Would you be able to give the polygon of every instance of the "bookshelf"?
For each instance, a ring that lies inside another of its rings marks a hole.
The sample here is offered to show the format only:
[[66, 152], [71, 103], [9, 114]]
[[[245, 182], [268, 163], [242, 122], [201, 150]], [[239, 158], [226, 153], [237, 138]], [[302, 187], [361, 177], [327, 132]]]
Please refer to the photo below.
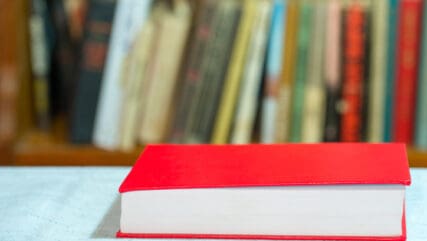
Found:
[[[17, 124], [14, 133], [14, 137], [4, 143], [0, 142], [0, 165], [114, 165], [131, 165], [143, 149], [144, 145], [139, 146], [130, 152], [115, 152], [107, 151], [97, 148], [92, 145], [74, 145], [67, 140], [71, 139], [65, 135], [68, 128], [60, 121], [54, 125], [51, 132], [43, 132], [35, 128], [34, 106], [31, 102], [34, 94], [32, 88], [31, 71], [29, 53], [30, 46], [28, 28], [27, 23], [28, 21], [21, 10], [29, 11], [25, 1], [21, 0], [17, 1], [10, 1], [0, 0], [2, 9], [13, 9], [17, 14], [1, 15], [2, 23], [14, 23], [12, 24], [4, 24], [7, 32], [12, 34], [5, 34], [0, 37], [0, 47], [8, 45], [10, 48], [5, 48], [7, 55], [0, 56], [0, 80], [7, 78], [9, 83], [21, 83], [12, 97], [16, 100], [9, 107], [12, 122]], [[427, 151], [417, 149], [409, 145], [408, 152], [411, 167], [427, 167]], [[93, 113], [94, 109], [88, 112]], [[83, 102], [85, 107], [87, 102]]]

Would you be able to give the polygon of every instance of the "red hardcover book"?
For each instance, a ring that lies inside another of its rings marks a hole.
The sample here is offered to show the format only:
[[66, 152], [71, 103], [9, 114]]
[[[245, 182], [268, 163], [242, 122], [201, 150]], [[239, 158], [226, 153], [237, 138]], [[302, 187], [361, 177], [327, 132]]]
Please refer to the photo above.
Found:
[[365, 41], [364, 29], [365, 21], [365, 14], [363, 8], [358, 3], [354, 3], [346, 12], [345, 19], [344, 44], [343, 58], [344, 62], [344, 69], [342, 97], [345, 104], [343, 110], [341, 122], [341, 140], [343, 141], [354, 142], [361, 141], [362, 127], [362, 103], [364, 75]]
[[405, 186], [410, 184], [410, 177], [404, 144], [331, 143], [327, 144], [228, 145], [148, 145], [120, 187], [122, 203], [120, 230], [116, 237], [155, 238], [206, 238], [314, 240], [373, 240], [394, 241], [406, 239], [404, 216], [404, 194]]
[[420, 32], [422, 9], [422, 0], [402, 0], [400, 3], [400, 9], [398, 27], [398, 38], [396, 67], [397, 75], [395, 93], [395, 107], [394, 116], [393, 137], [394, 141], [409, 143], [411, 143], [413, 139], [416, 92], [416, 86], [418, 70], [418, 57], [420, 41]]

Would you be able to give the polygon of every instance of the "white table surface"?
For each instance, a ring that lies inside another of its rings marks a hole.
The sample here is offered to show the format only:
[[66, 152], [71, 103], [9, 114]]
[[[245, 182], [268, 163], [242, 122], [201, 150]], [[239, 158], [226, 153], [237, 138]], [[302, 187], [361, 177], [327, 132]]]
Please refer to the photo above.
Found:
[[[99, 241], [114, 239], [119, 223], [120, 201], [117, 190], [130, 168], [102, 167], [11, 167], [2, 167], [0, 171], [0, 241], [29, 240], [95, 240]], [[406, 196], [408, 241], [427, 241], [427, 169], [411, 169], [412, 185], [408, 188]]]

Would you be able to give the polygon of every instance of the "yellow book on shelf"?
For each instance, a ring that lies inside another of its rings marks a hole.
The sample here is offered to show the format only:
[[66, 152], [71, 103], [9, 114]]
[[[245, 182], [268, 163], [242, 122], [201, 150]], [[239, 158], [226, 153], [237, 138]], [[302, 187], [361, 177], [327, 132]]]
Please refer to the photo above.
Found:
[[242, 17], [237, 31], [236, 39], [234, 44], [229, 66], [226, 76], [217, 116], [215, 122], [211, 143], [218, 144], [223, 144], [227, 142], [236, 103], [238, 95], [242, 73], [247, 52], [247, 48], [250, 37], [251, 30], [253, 26], [256, 11], [259, 1], [245, 0], [243, 4]]
[[287, 141], [288, 132], [290, 120], [291, 92], [295, 71], [296, 49], [296, 41], [298, 26], [299, 4], [297, 0], [289, 0], [287, 8], [287, 16], [285, 30], [285, 46], [283, 49], [283, 65], [279, 87], [278, 110], [276, 116], [276, 121], [275, 142], [282, 142]]

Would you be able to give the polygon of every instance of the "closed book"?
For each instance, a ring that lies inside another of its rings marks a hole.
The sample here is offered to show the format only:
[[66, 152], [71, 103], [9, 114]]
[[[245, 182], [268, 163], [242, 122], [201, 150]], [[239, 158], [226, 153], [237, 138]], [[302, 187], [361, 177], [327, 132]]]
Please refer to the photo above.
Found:
[[311, 34], [313, 41], [311, 41], [309, 48], [307, 68], [307, 76], [304, 99], [303, 113], [303, 117], [301, 129], [301, 141], [306, 143], [319, 142], [323, 140], [325, 106], [325, 86], [323, 78], [324, 50], [325, 33], [326, 7], [324, 3], [318, 1], [313, 4], [314, 11], [312, 19], [312, 25]]
[[373, 240], [394, 241], [406, 239], [404, 216], [405, 188], [411, 183], [405, 144], [389, 144], [336, 143], [328, 144], [227, 145], [148, 145], [120, 187], [121, 199], [121, 216], [119, 237], [152, 238], [215, 238], [248, 239], [303, 240]]
[[269, 37], [267, 49], [266, 64], [264, 87], [264, 95], [262, 99], [261, 126], [260, 141], [263, 143], [272, 143], [275, 141], [276, 123], [276, 114], [278, 110], [279, 85], [281, 73], [283, 57], [283, 51], [286, 22], [285, 14], [286, 16], [286, 1], [282, 0], [275, 0], [274, 3], [272, 13]]
[[31, 60], [33, 96], [33, 106], [35, 117], [37, 127], [43, 130], [48, 130], [51, 124], [50, 115], [49, 90], [49, 79], [50, 55], [51, 53], [48, 42], [48, 32], [49, 25], [47, 24], [48, 18], [47, 5], [45, 1], [37, 0], [31, 0], [31, 13], [29, 19], [30, 45], [31, 45]]
[[235, 109], [241, 80], [242, 76], [245, 58], [247, 57], [249, 38], [250, 40], [250, 32], [253, 27], [256, 9], [258, 5], [258, 1], [245, 0], [243, 3], [242, 15], [237, 30], [235, 41], [233, 44], [233, 49], [230, 57], [230, 61], [226, 76], [222, 94], [219, 103], [218, 112], [216, 117], [212, 135], [211, 142], [217, 144], [223, 144], [228, 142], [230, 133], [233, 115]]
[[418, 80], [418, 97], [416, 105], [417, 106], [416, 121], [415, 144], [418, 148], [423, 149], [427, 149], [427, 94], [426, 96], [427, 90], [427, 4], [424, 3], [423, 13], [422, 32], [422, 42], [420, 57], [420, 64]]
[[366, 22], [366, 13], [363, 8], [359, 3], [355, 3], [346, 8], [345, 19], [345, 27], [343, 41], [343, 85], [342, 89], [343, 111], [341, 121], [341, 127], [340, 137], [341, 141], [357, 142], [362, 140], [362, 112], [365, 74], [364, 61], [366, 60], [365, 51], [365, 35], [364, 30]]
[[107, 52], [116, 2], [112, 0], [107, 1], [91, 0], [89, 4], [88, 12], [85, 27], [81, 53], [81, 59], [77, 81], [71, 116], [71, 129], [70, 138], [73, 143], [90, 143], [92, 139], [95, 117], [102, 77], [103, 78], [105, 59]]
[[120, 150], [127, 151], [132, 150], [136, 145], [138, 138], [138, 130], [141, 119], [145, 112], [145, 108], [147, 99], [147, 91], [149, 84], [149, 78], [147, 78], [149, 61], [151, 57], [152, 50], [155, 44], [155, 31], [154, 15], [149, 18], [140, 31], [134, 41], [126, 59], [128, 60], [127, 68], [122, 71], [122, 83], [124, 87], [124, 99], [122, 109], [122, 117], [120, 121], [121, 134], [119, 148]]
[[124, 65], [124, 61], [133, 42], [146, 20], [151, 6], [151, 1], [122, 0], [117, 3], [114, 17], [110, 41], [107, 53], [107, 57], [98, 100], [98, 105], [96, 111], [93, 138], [94, 144], [99, 147], [110, 150], [114, 150], [118, 149], [121, 135], [121, 128], [120, 124], [121, 118], [121, 109], [123, 105], [124, 96], [124, 89], [121, 80], [121, 75]]
[[206, 46], [214, 30], [212, 27], [213, 18], [217, 8], [217, 1], [209, 0], [204, 0], [199, 3], [199, 13], [194, 20], [194, 24], [192, 33], [189, 39], [190, 44], [182, 74], [178, 83], [178, 85], [177, 103], [169, 135], [169, 141], [174, 142], [184, 142], [186, 133], [193, 120], [193, 114], [196, 103], [193, 101], [197, 98], [196, 94], [201, 85], [202, 79], [202, 70], [204, 58], [206, 54]]
[[402, 0], [400, 3], [400, 13], [398, 25], [398, 36], [396, 66], [396, 80], [393, 131], [393, 141], [412, 143], [414, 135], [413, 134], [415, 122], [415, 106], [417, 82], [419, 54], [420, 34], [421, 27], [422, 9], [423, 0]]
[[367, 130], [367, 141], [374, 142], [381, 142], [383, 139], [383, 126], [385, 102], [384, 94], [385, 95], [386, 78], [387, 48], [386, 39], [387, 41], [388, 25], [388, 17], [389, 1], [387, 0], [372, 1], [372, 20], [371, 18], [372, 28], [370, 38], [372, 46], [369, 58], [370, 58], [370, 64], [369, 68], [370, 76], [369, 81], [368, 106], [367, 115], [368, 113]]
[[232, 134], [230, 139], [231, 143], [239, 143], [241, 144], [250, 143], [254, 126], [258, 100], [258, 95], [262, 82], [262, 69], [264, 65], [264, 62], [266, 46], [270, 21], [271, 1], [265, 0], [260, 2], [257, 11], [254, 26], [251, 33], [251, 39], [249, 45], [249, 50], [242, 77], [240, 91], [237, 104], [235, 117], [233, 123]]
[[388, 22], [389, 27], [388, 28], [386, 45], [387, 43], [387, 55], [386, 78], [384, 100], [385, 104], [383, 118], [383, 141], [390, 142], [393, 138], [392, 139], [393, 117], [393, 113], [395, 100], [394, 96], [395, 90], [396, 63], [397, 35], [397, 29], [399, 6], [399, 0], [389, 0]]
[[289, 140], [291, 120], [292, 91], [293, 87], [296, 70], [297, 39], [299, 19], [299, 1], [295, 0], [288, 0], [286, 10], [286, 20], [283, 52], [283, 58], [278, 89], [277, 111], [276, 112], [274, 127], [274, 142], [284, 142]]
[[239, 1], [232, 0], [228, 1], [217, 1], [216, 7], [210, 28], [209, 38], [206, 44], [204, 56], [202, 57], [203, 65], [200, 72], [201, 83], [196, 91], [195, 98], [191, 106], [190, 119], [187, 124], [185, 134], [185, 142], [192, 143], [207, 143], [210, 141], [213, 127], [221, 96], [223, 90], [224, 78], [228, 68], [231, 50], [233, 46], [236, 29], [239, 19], [241, 5]]
[[142, 143], [157, 142], [165, 141], [168, 132], [171, 109], [174, 92], [176, 86], [178, 74], [183, 52], [187, 38], [190, 25], [190, 21], [191, 13], [189, 5], [186, 0], [176, 1], [173, 9], [165, 9], [164, 13], [158, 19], [157, 33], [158, 37], [155, 44], [152, 58], [149, 64], [150, 73], [148, 77], [150, 84], [146, 93], [146, 104], [141, 120], [141, 125], [139, 131], [139, 138]]
[[339, 140], [340, 114], [338, 110], [338, 105], [340, 98], [340, 92], [342, 83], [341, 62], [341, 58], [342, 46], [341, 42], [342, 34], [342, 16], [341, 12], [342, 8], [340, 1], [336, 0], [331, 0], [327, 6], [327, 16], [325, 30], [326, 34], [325, 45], [324, 79], [326, 87], [326, 103], [325, 118], [324, 137], [324, 141], [330, 142]]
[[312, 26], [313, 6], [309, 1], [305, 1], [300, 5], [299, 14], [299, 19], [297, 39], [297, 49], [296, 58], [295, 75], [292, 94], [291, 115], [291, 125], [289, 133], [289, 141], [294, 142], [300, 142], [302, 134], [303, 107], [304, 105], [304, 97], [306, 93], [305, 89], [307, 78], [307, 73], [309, 48], [312, 31], [311, 32]]

